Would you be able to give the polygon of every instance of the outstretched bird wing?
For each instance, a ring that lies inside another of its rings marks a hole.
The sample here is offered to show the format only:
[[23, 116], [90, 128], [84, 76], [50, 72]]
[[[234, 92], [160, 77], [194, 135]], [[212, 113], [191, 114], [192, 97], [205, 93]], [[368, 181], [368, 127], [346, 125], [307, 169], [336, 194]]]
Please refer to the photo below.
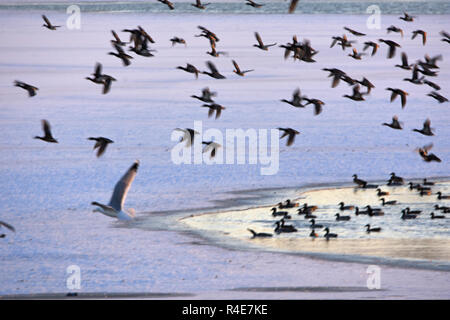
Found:
[[117, 211], [121, 211], [126, 198], [127, 194], [136, 175], [139, 166], [139, 162], [137, 159], [134, 163], [117, 183], [115, 186], [113, 194], [110, 201], [108, 205]]

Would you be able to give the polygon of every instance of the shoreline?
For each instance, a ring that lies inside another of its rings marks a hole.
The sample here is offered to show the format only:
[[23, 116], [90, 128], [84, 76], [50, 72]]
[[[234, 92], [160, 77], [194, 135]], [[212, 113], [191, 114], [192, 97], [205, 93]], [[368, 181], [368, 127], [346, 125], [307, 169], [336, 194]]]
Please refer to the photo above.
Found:
[[[293, 255], [323, 260], [345, 262], [354, 262], [364, 264], [373, 263], [402, 268], [409, 268], [450, 272], [450, 260], [440, 260], [413, 258], [377, 256], [344, 253], [340, 252], [321, 252], [304, 250], [296, 251], [285, 250], [264, 245], [265, 239], [254, 239], [254, 241], [242, 241], [242, 239], [232, 238], [213, 230], [201, 229], [191, 225], [188, 220], [195, 218], [222, 215], [256, 209], [271, 209], [279, 198], [288, 199], [280, 194], [274, 195], [273, 192], [298, 193], [294, 200], [296, 202], [304, 198], [305, 193], [320, 191], [333, 191], [347, 188], [354, 189], [352, 183], [345, 183], [334, 182], [330, 183], [311, 184], [295, 187], [254, 189], [228, 192], [232, 194], [257, 195], [256, 197], [244, 197], [244, 201], [240, 198], [234, 198], [223, 201], [234, 206], [217, 206], [211, 209], [191, 209], [189, 215], [179, 215], [183, 210], [178, 210], [176, 221], [182, 223], [184, 227], [178, 226], [176, 230], [187, 232], [204, 240], [208, 244], [234, 250], [252, 250]], [[416, 239], [406, 238], [398, 238], [396, 239], [339, 239], [340, 242], [355, 245], [355, 241], [373, 243], [377, 241], [381, 242], [390, 241], [393, 245], [401, 246], [403, 242], [416, 242], [424, 243], [428, 241], [435, 242], [450, 243], [450, 239], [446, 238], [433, 239], [427, 238]], [[302, 239], [283, 239], [286, 244], [292, 244], [294, 240], [298, 246], [300, 242], [312, 241], [306, 237]], [[449, 177], [432, 177], [426, 179], [442, 183], [450, 183]], [[242, 203], [249, 199], [256, 200], [253, 205], [249, 206]], [[407, 180], [408, 181], [421, 181], [421, 177]], [[377, 180], [368, 182], [378, 184], [384, 181]], [[313, 239], [319, 241], [323, 239]]]

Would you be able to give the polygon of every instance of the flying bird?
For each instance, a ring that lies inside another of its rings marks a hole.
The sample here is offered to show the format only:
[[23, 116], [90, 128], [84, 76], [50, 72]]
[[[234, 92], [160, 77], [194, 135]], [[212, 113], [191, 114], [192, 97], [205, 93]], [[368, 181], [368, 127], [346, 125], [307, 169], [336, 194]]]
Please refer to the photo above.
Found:
[[197, 1], [193, 4], [190, 5], [193, 6], [199, 9], [203, 9], [202, 10], [206, 9], [206, 5], [207, 6], [211, 3], [206, 3], [202, 4], [201, 1], [202, 0], [195, 0]]
[[173, 3], [167, 0], [156, 0], [168, 6], [170, 10], [174, 10], [174, 6]]
[[404, 15], [405, 16], [401, 17], [398, 18], [407, 22], [411, 22], [414, 21], [415, 16], [411, 16], [409, 15], [405, 12], [404, 11]]
[[98, 148], [97, 153], [97, 157], [99, 157], [105, 153], [108, 143], [114, 143], [114, 141], [104, 137], [89, 137], [88, 140], [91, 140], [96, 141], [96, 142], [93, 149], [95, 149], [94, 150]]
[[387, 33], [393, 32], [400, 33], [403, 38], [404, 35], [403, 30], [393, 25], [391, 25], [391, 26], [387, 28]]
[[387, 88], [385, 89], [392, 92], [391, 95], [390, 102], [393, 102], [396, 98], [399, 94], [400, 95], [402, 108], [404, 108], [406, 104], [406, 96], [409, 95], [408, 93], [403, 90], [396, 88]]
[[435, 99], [440, 103], [448, 102], [449, 100], [445, 97], [441, 95], [435, 91], [433, 91], [430, 93], [426, 95], [429, 96]]
[[262, 40], [258, 32], [255, 32], [254, 34], [256, 39], [258, 43], [259, 44], [254, 44], [253, 46], [261, 49], [262, 50], [268, 51], [269, 47], [276, 45], [276, 43], [265, 45]]
[[410, 39], [414, 39], [419, 35], [423, 36], [422, 37], [422, 42], [424, 46], [426, 43], [427, 37], [427, 33], [425, 31], [421, 30], [414, 30], [416, 31], [412, 31], [412, 38]]
[[191, 64], [187, 63], [186, 66], [186, 67], [179, 66], [175, 68], [178, 69], [185, 71], [189, 73], [191, 73], [195, 74], [196, 78], [197, 79], [198, 79], [198, 75], [200, 72], [196, 67]]
[[242, 71], [240, 70], [239, 66], [235, 60], [232, 60], [232, 62], [235, 68], [235, 70], [233, 70], [233, 72], [240, 76], [244, 76], [245, 74], [246, 73], [254, 71], [253, 69]]
[[288, 11], [289, 14], [292, 14], [294, 12], [299, 1], [300, 0], [291, 0], [290, 3]]
[[176, 127], [175, 131], [179, 131], [184, 133], [183, 137], [181, 137], [180, 142], [186, 141], [186, 147], [190, 147], [193, 143], [195, 138], [195, 134], [199, 134], [200, 133], [194, 130], [195, 129], [187, 128], [185, 129], [177, 128]]
[[133, 57], [125, 53], [121, 46], [117, 44], [113, 44], [113, 45], [117, 52], [108, 52], [109, 55], [112, 55], [122, 60], [123, 65], [126, 66], [130, 65], [130, 59], [133, 59]]
[[288, 136], [287, 144], [285, 145], [290, 146], [293, 144], [293, 143], [297, 134], [301, 134], [298, 131], [291, 128], [277, 128], [281, 131], [283, 131], [283, 133], [281, 137], [279, 138], [281, 139], [287, 136]]
[[398, 117], [396, 116], [394, 116], [391, 123], [384, 123], [381, 125], [387, 126], [393, 129], [401, 130], [403, 129], [401, 123], [402, 125], [402, 123], [398, 121]]
[[23, 82], [17, 80], [15, 81], [14, 82], [14, 86], [16, 86], [21, 88], [25, 90], [27, 90], [29, 97], [32, 97], [36, 95], [36, 91], [39, 90], [37, 87], [33, 86]]
[[172, 43], [172, 47], [176, 45], [174, 44], [184, 44], [186, 47], [186, 41], [182, 38], [176, 37], [176, 36], [170, 39], [170, 40]]
[[301, 103], [304, 98], [301, 95], [301, 93], [299, 88], [297, 88], [293, 93], [292, 99], [291, 101], [284, 99], [282, 99], [279, 101], [287, 103], [295, 107], [304, 107], [306, 106]]
[[203, 71], [202, 74], [204, 74], [208, 75], [213, 78], [218, 79], [226, 79], [224, 78], [226, 77], [219, 73], [216, 67], [211, 61], [207, 61], [206, 64], [207, 66], [210, 70], [210, 72], [207, 71]]
[[45, 27], [50, 30], [56, 30], [56, 28], [62, 27], [60, 26], [56, 26], [52, 25], [48, 18], [44, 15], [42, 15], [42, 17], [45, 22], [46, 23], [41, 26]]
[[210, 151], [211, 151], [210, 156], [210, 158], [214, 158], [216, 154], [217, 150], [217, 149], [221, 147], [221, 145], [215, 142], [211, 141], [204, 141], [201, 143], [205, 145], [205, 147], [202, 152], [202, 153], [206, 153]]
[[208, 117], [212, 117], [215, 112], [215, 119], [217, 119], [220, 117], [222, 109], [223, 110], [227, 108], [215, 103], [210, 103], [212, 104], [203, 104], [202, 107], [206, 107], [209, 108], [208, 115]]
[[[3, 227], [4, 227], [8, 229], [13, 232], [15, 232], [15, 228], [11, 225], [5, 222], [1, 221], [0, 222], [0, 230], [2, 226]], [[3, 238], [7, 235], [3, 234], [0, 234], [0, 238]]]
[[96, 202], [92, 202], [91, 204], [96, 206], [99, 208], [94, 209], [93, 212], [99, 212], [110, 217], [116, 218], [120, 220], [131, 220], [134, 216], [134, 210], [130, 210], [129, 212], [124, 211], [124, 204], [126, 197], [131, 185], [135, 178], [139, 165], [139, 160], [136, 160], [133, 165], [129, 168], [122, 178], [116, 183], [113, 193], [108, 205], [106, 205]]
[[394, 57], [395, 55], [395, 50], [397, 47], [401, 47], [399, 44], [391, 40], [389, 40], [379, 39], [379, 42], [386, 43], [384, 44], [388, 45], [389, 49], [387, 58], [390, 59]]
[[345, 30], [356, 36], [365, 36], [366, 34], [353, 30], [347, 27], [344, 27]]
[[363, 51], [367, 50], [370, 46], [372, 49], [372, 51], [371, 56], [375, 55], [375, 52], [376, 54], [378, 47], [379, 49], [379, 45], [377, 43], [370, 41], [366, 42], [364, 42], [364, 44]]
[[431, 143], [421, 148], [417, 148], [416, 150], [423, 159], [426, 162], [430, 162], [434, 161], [437, 162], [441, 162], [441, 159], [436, 156], [436, 155], [432, 153], [428, 153], [432, 148], [433, 147], [433, 143]]
[[35, 136], [34, 139], [38, 139], [51, 143], [58, 143], [58, 141], [52, 136], [51, 129], [49, 122], [46, 120], [41, 120], [42, 126], [43, 132], [44, 130], [44, 135], [43, 137]]
[[195, 98], [203, 102], [209, 103], [213, 103], [215, 101], [211, 98], [217, 95], [217, 93], [215, 92], [211, 92], [207, 86], [206, 88], [202, 89], [202, 96], [191, 95], [192, 98]]
[[255, 8], [259, 8], [263, 6], [263, 4], [259, 4], [255, 2], [252, 0], [246, 0], [246, 3], [244, 4], [251, 6]]

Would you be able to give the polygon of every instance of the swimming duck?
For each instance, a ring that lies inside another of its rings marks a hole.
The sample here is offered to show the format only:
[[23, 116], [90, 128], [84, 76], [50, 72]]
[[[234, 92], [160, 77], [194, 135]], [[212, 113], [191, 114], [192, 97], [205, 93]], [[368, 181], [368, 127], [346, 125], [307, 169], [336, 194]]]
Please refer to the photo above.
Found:
[[413, 129], [412, 131], [418, 132], [424, 135], [428, 136], [432, 136], [435, 134], [432, 131], [431, 127], [430, 129], [430, 121], [431, 120], [427, 119], [426, 120], [423, 124], [423, 128], [419, 130], [420, 129]]
[[301, 102], [303, 99], [302, 95], [301, 97], [300, 89], [298, 88], [293, 92], [293, 96], [291, 101], [284, 99], [282, 99], [279, 101], [287, 103], [295, 107], [305, 107]]
[[318, 236], [318, 234], [316, 233], [314, 228], [313, 228], [310, 234], [308, 235], [313, 238], [317, 238]]
[[379, 49], [379, 45], [377, 43], [370, 41], [366, 42], [364, 42], [364, 44], [363, 51], [367, 50], [370, 47], [372, 47], [372, 51], [371, 56], [375, 55], [375, 52], [376, 54], [378, 47]]
[[284, 132], [280, 138], [280, 139], [285, 138], [283, 137], [288, 136], [287, 144], [285, 145], [290, 146], [293, 144], [293, 143], [297, 134], [299, 134], [301, 133], [296, 130], [291, 128], [279, 128], [277, 129]]
[[207, 61], [206, 64], [208, 68], [209, 68], [211, 72], [203, 71], [202, 74], [204, 74], [208, 75], [213, 78], [218, 79], [225, 79], [225, 76], [224, 76], [218, 72], [217, 68], [215, 66], [211, 61]]
[[413, 64], [408, 64], [408, 58], [405, 52], [402, 52], [401, 56], [402, 64], [400, 65], [396, 65], [394, 66], [405, 70], [411, 70]]
[[437, 210], [440, 210], [445, 213], [450, 213], [450, 207], [444, 206], [440, 206], [437, 204], [433, 207]]
[[427, 180], [425, 177], [423, 180], [423, 185], [433, 185], [436, 183], [428, 181]]
[[42, 126], [43, 132], [44, 130], [44, 135], [43, 137], [35, 136], [34, 139], [38, 139], [51, 143], [58, 143], [58, 141], [52, 136], [51, 129], [50, 125], [48, 121], [44, 119], [45, 120], [41, 120]]
[[378, 199], [382, 201], [382, 205], [384, 206], [389, 205], [393, 205], [397, 204], [397, 201], [395, 200], [389, 201], [385, 201], [385, 199], [383, 198]]
[[275, 207], [271, 209], [272, 213], [272, 216], [276, 217], [277, 216], [284, 216], [288, 215], [288, 212], [286, 211], [277, 211], [277, 208]]
[[56, 30], [56, 28], [62, 27], [60, 26], [53, 26], [49, 20], [45, 15], [42, 15], [42, 17], [45, 22], [46, 23], [41, 26], [45, 27], [50, 30]]
[[379, 187], [378, 189], [376, 189], [378, 197], [389, 195], [389, 192], [382, 191]]
[[343, 95], [343, 97], [345, 97], [355, 101], [363, 101], [365, 100], [363, 96], [365, 94], [360, 93], [360, 87], [358, 84], [353, 87], [353, 93], [350, 97], [350, 95]]
[[275, 43], [267, 45], [266, 45], [263, 43], [261, 38], [258, 32], [255, 32], [254, 34], [256, 39], [258, 43], [259, 44], [254, 44], [253, 46], [258, 48], [262, 50], [268, 51], [269, 47], [274, 46], [277, 44]]
[[208, 87], [206, 87], [202, 89], [202, 96], [191, 95], [192, 98], [195, 98], [203, 102], [209, 103], [213, 103], [215, 101], [211, 98], [217, 95], [217, 93], [215, 92], [211, 92]]
[[404, 15], [405, 16], [401, 17], [398, 18], [407, 22], [411, 22], [415, 20], [413, 19], [416, 17], [408, 15], [405, 11], [404, 13]]
[[196, 3], [195, 4], [191, 4], [191, 6], [193, 6], [199, 9], [202, 9], [203, 10], [207, 8], [205, 7], [211, 3], [206, 3], [202, 4], [201, 1], [202, 0], [196, 0]]
[[108, 144], [110, 143], [114, 143], [114, 141], [104, 137], [89, 137], [88, 140], [91, 140], [96, 141], [96, 142], [93, 149], [96, 150], [94, 149], [98, 148], [96, 157], [100, 157], [105, 152]]
[[355, 207], [355, 214], [356, 216], [361, 215], [367, 215], [370, 213], [366, 210], [359, 210], [359, 208], [357, 207]]
[[347, 210], [354, 210], [355, 207], [351, 205], [347, 206], [344, 206], [344, 202], [341, 202], [337, 205], [339, 205], [339, 209], [342, 211]]
[[384, 123], [381, 125], [387, 126], [393, 129], [402, 130], [403, 128], [401, 124], [402, 123], [398, 121], [398, 117], [395, 115], [394, 117], [393, 115], [392, 122], [390, 123]]
[[411, 210], [409, 209], [411, 208], [407, 207], [403, 210], [405, 210], [406, 214], [412, 214], [417, 215], [421, 213], [423, 211], [419, 210]]
[[369, 206], [368, 204], [365, 208], [367, 208], [368, 212], [368, 214], [370, 217], [375, 216], [384, 216], [384, 212], [381, 209], [377, 208], [371, 208], [370, 204]]
[[249, 228], [246, 229], [253, 234], [252, 238], [261, 237], [272, 237], [273, 235], [269, 233], [258, 233], [253, 230]]
[[419, 190], [421, 186], [420, 184], [414, 184], [413, 182], [409, 182], [408, 185], [409, 185], [409, 189], [412, 190], [416, 189]]
[[433, 91], [430, 93], [426, 95], [429, 96], [435, 99], [440, 103], [448, 102], [449, 100], [445, 97], [441, 95], [435, 91]]
[[336, 218], [336, 221], [348, 221], [352, 218], [349, 216], [342, 216], [338, 213], [335, 214]]
[[316, 211], [318, 208], [318, 206], [312, 205], [308, 206], [307, 202], [306, 204], [305, 202], [302, 208], [303, 208], [303, 210], [307, 211], [312, 212]]
[[410, 39], [415, 39], [419, 33], [422, 37], [422, 42], [424, 46], [426, 44], [427, 34], [425, 31], [421, 30], [414, 30], [416, 31], [412, 31], [412, 38]]
[[191, 73], [195, 74], [196, 78], [197, 79], [198, 79], [198, 75], [200, 72], [196, 67], [191, 64], [187, 63], [186, 67], [179, 66], [175, 68], [178, 69], [185, 71], [189, 73]]
[[322, 108], [325, 103], [323, 101], [316, 99], [311, 99], [304, 97], [304, 100], [308, 102], [305, 105], [313, 104], [314, 106], [314, 115], [318, 115], [322, 112]]
[[254, 71], [253, 69], [242, 71], [240, 70], [239, 66], [235, 60], [232, 60], [232, 62], [235, 68], [235, 70], [233, 70], [233, 72], [240, 76], [244, 76], [245, 74], [246, 73]]
[[446, 217], [443, 215], [435, 215], [434, 212], [431, 212], [430, 217], [431, 215], [431, 219], [443, 219]]
[[304, 217], [304, 219], [315, 219], [318, 217], [316, 216], [312, 214], [311, 215], [311, 211], [306, 211], [306, 213]]
[[375, 227], [371, 228], [370, 224], [366, 224], [365, 227], [366, 227], [366, 231], [367, 233], [376, 232], [380, 232], [382, 230], [381, 227]]
[[366, 181], [359, 179], [358, 178], [356, 174], [354, 174], [353, 177], [353, 182], [357, 184], [358, 186], [363, 188], [367, 185], [367, 181]]
[[284, 220], [282, 219], [279, 221], [278, 221], [275, 223], [276, 227], [274, 231], [277, 233], [288, 233], [297, 232], [297, 229], [292, 225], [285, 225]]
[[278, 206], [280, 209], [285, 208], [290, 208], [297, 207], [300, 205], [297, 203], [292, 203], [290, 199], [287, 199], [285, 204], [279, 203], [278, 202]]
[[391, 40], [379, 39], [379, 42], [386, 43], [384, 44], [388, 45], [389, 49], [387, 57], [389, 59], [393, 58], [395, 55], [395, 50], [397, 47], [401, 47], [399, 44]]
[[417, 217], [417, 215], [411, 214], [407, 214], [403, 209], [402, 212], [401, 219], [404, 220], [416, 219]]
[[402, 177], [398, 176], [396, 176], [395, 172], [391, 172], [390, 175], [390, 180], [392, 180], [394, 182], [401, 183], [399, 184], [404, 184], [404, 179]]
[[311, 226], [310, 226], [312, 229], [317, 228], [323, 228], [323, 225], [317, 224], [316, 225], [315, 220], [314, 218], [310, 220], [311, 224]]
[[29, 97], [32, 97], [36, 95], [36, 91], [39, 90], [37, 87], [33, 86], [23, 82], [17, 80], [15, 81], [14, 82], [14, 86], [20, 87], [21, 88], [27, 90]]
[[353, 30], [347, 27], [344, 27], [345, 30], [356, 36], [365, 36], [366, 34]]
[[391, 26], [387, 28], [387, 33], [393, 32], [400, 33], [402, 37], [402, 39], [404, 35], [403, 30], [393, 25], [391, 25]]
[[338, 236], [338, 235], [334, 233], [330, 233], [329, 230], [329, 228], [327, 227], [324, 229], [325, 233], [324, 237], [328, 240], [331, 238], [337, 238]]
[[222, 110], [226, 109], [226, 108], [216, 103], [213, 103], [209, 104], [203, 104], [202, 107], [206, 107], [209, 108], [208, 115], [208, 117], [214, 116], [213, 115], [215, 111], [215, 119], [217, 119], [220, 117]]
[[421, 148], [417, 148], [416, 150], [425, 162], [431, 162], [433, 161], [437, 162], [441, 162], [441, 159], [434, 154], [432, 153], [428, 153], [432, 148], [433, 147], [433, 143], [426, 145]]
[[437, 199], [440, 200], [446, 199], [450, 199], [450, 195], [442, 195], [441, 191], [438, 191], [436, 194], [438, 195]]
[[422, 198], [425, 194], [427, 196], [431, 196], [432, 192], [431, 194], [431, 191], [427, 190], [420, 190], [419, 194]]

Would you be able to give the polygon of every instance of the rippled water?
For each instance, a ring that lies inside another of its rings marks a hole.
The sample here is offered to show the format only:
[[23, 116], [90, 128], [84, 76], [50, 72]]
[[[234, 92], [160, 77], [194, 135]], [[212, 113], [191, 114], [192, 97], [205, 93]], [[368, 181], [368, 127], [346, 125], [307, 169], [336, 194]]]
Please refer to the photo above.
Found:
[[[200, 215], [180, 220], [196, 230], [208, 231], [209, 236], [219, 238], [225, 242], [232, 240], [238, 240], [249, 245], [278, 251], [293, 252], [323, 253], [341, 255], [376, 256], [376, 257], [450, 261], [450, 232], [449, 228], [450, 214], [446, 214], [434, 209], [434, 205], [450, 206], [450, 200], [438, 200], [435, 192], [450, 193], [450, 182], [438, 182], [432, 188], [434, 194], [427, 196], [420, 196], [416, 190], [411, 191], [408, 186], [392, 187], [381, 185], [382, 190], [390, 192], [385, 201], [397, 200], [397, 204], [383, 207], [375, 189], [358, 189], [351, 187], [332, 189], [320, 189], [304, 192], [296, 199], [300, 204], [317, 205], [318, 209], [313, 213], [316, 217], [316, 223], [324, 226], [315, 230], [318, 235], [315, 239], [310, 238], [311, 229], [309, 219], [297, 214], [297, 208], [281, 210], [288, 211], [291, 217], [286, 223], [294, 225], [299, 232], [274, 234], [274, 223], [281, 218], [272, 216], [271, 211], [272, 206]], [[337, 204], [342, 201], [347, 205], [362, 207], [369, 205], [373, 208], [381, 208], [384, 212], [384, 216], [355, 215], [355, 211], [340, 211]], [[401, 220], [401, 210], [406, 207], [422, 211], [415, 220]], [[251, 228], [258, 232], [272, 233], [274, 237], [252, 239], [246, 228]], [[331, 233], [338, 233], [338, 238], [328, 241], [323, 238], [325, 227], [329, 227]], [[382, 228], [381, 232], [367, 234], [365, 224]], [[335, 213], [350, 216], [350, 221], [336, 221]], [[446, 219], [431, 219], [430, 213], [434, 211], [438, 215], [444, 215]]]
[[[282, 14], [287, 12], [289, 5], [289, 1], [268, 2], [260, 1], [264, 6], [258, 9], [245, 5], [245, 1], [239, 2], [213, 2], [204, 10], [200, 10], [190, 5], [195, 1], [189, 2], [178, 2], [174, 3], [175, 9], [171, 10], [165, 5], [155, 1], [153, 2], [94, 2], [96, 1], [76, 3], [78, 4], [82, 12], [143, 12], [154, 13], [165, 12], [173, 14], [186, 13], [194, 13], [213, 14], [217, 13], [226, 14], [254, 13], [255, 14]], [[378, 5], [382, 14], [401, 14], [406, 11], [410, 14], [446, 14], [450, 13], [450, 2], [436, 1], [405, 1], [383, 2], [378, 1], [370, 2], [336, 1], [322, 2], [309, 2], [301, 1], [298, 5], [295, 14], [365, 14], [369, 5]], [[65, 11], [69, 3], [59, 2], [35, 2], [33, 3], [18, 3], [0, 4], [0, 9], [7, 10], [44, 10]]]

